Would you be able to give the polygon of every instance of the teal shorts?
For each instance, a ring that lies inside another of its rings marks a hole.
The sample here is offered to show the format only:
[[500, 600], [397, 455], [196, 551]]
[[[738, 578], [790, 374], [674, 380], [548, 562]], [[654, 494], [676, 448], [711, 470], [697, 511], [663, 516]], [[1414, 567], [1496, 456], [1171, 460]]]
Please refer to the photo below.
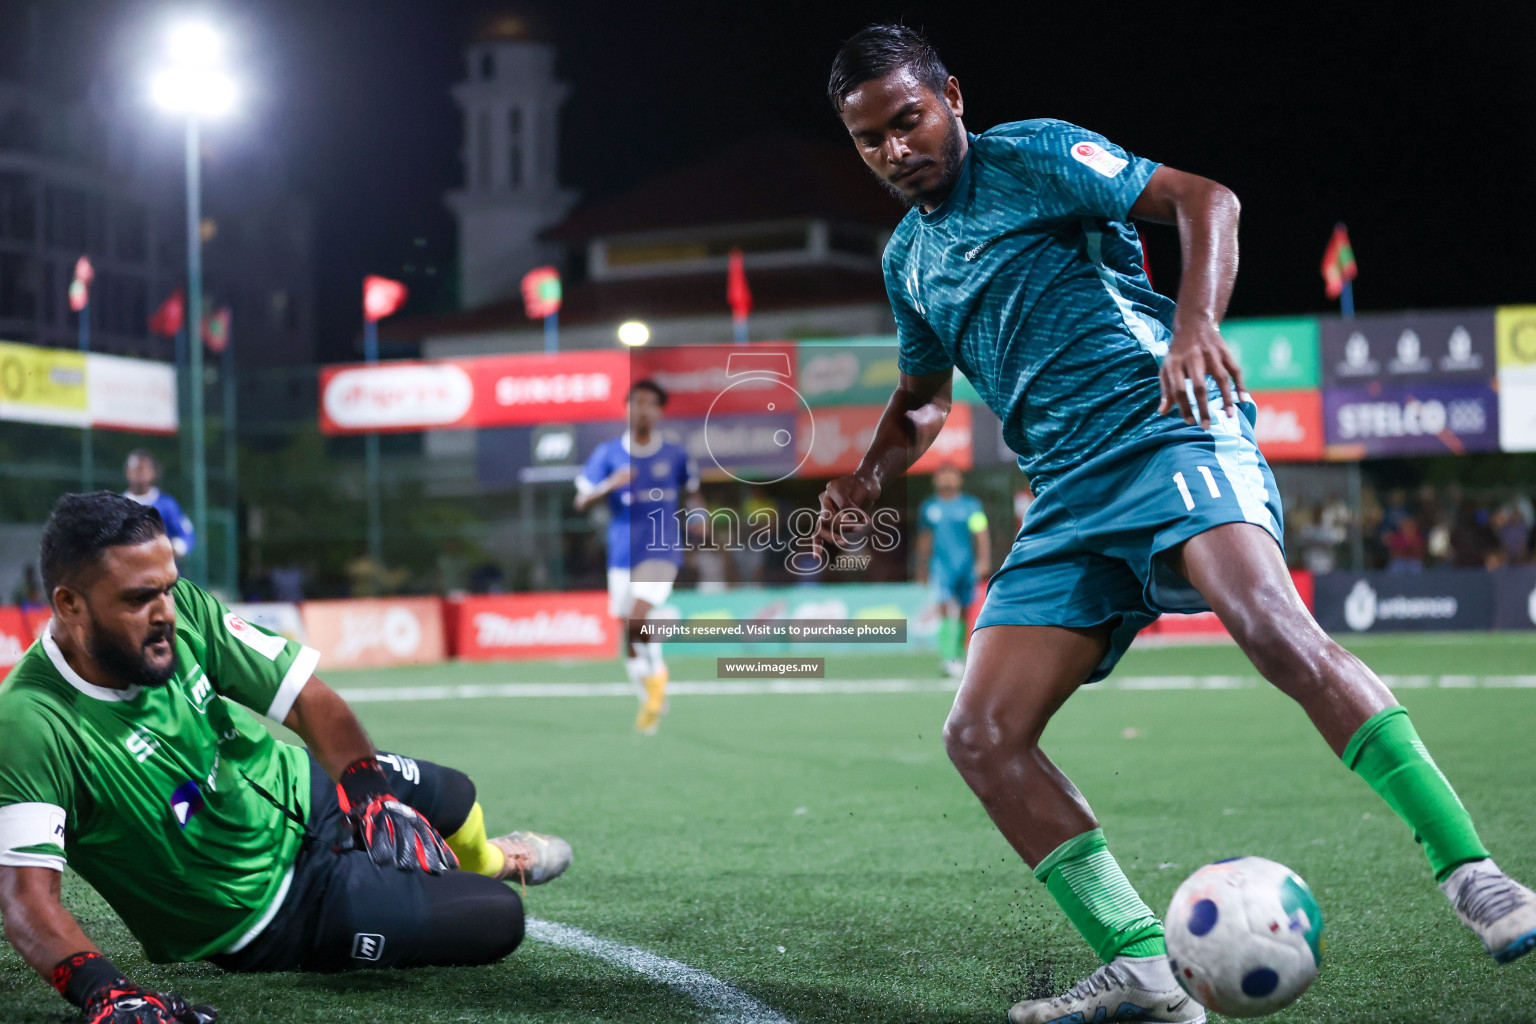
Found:
[[1108, 675], [1139, 631], [1163, 613], [1191, 613], [1211, 610], [1202, 597], [1159, 556], [1190, 538], [1224, 523], [1245, 522], [1259, 525], [1283, 546], [1282, 507], [1273, 475], [1254, 442], [1249, 416], [1223, 417], [1208, 430], [1184, 425], [1106, 452], [1056, 479], [1030, 506], [1010, 553], [992, 579], [975, 628], [999, 625], [1044, 625], [1079, 628], [1111, 624], [1110, 648], [1089, 681], [1097, 681]]
[[972, 603], [975, 586], [974, 564], [962, 567], [950, 566], [940, 562], [935, 562], [930, 565], [929, 578], [930, 599], [935, 603], [956, 602], [963, 611]]

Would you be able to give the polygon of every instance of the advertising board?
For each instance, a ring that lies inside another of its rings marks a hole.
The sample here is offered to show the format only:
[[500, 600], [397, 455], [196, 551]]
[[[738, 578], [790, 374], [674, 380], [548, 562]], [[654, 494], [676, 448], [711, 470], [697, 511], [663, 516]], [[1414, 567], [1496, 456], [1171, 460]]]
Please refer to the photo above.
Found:
[[356, 668], [441, 662], [446, 655], [441, 598], [434, 597], [408, 597], [404, 598], [357, 599], [310, 601], [302, 604], [302, 621], [310, 645], [322, 653], [322, 668]]

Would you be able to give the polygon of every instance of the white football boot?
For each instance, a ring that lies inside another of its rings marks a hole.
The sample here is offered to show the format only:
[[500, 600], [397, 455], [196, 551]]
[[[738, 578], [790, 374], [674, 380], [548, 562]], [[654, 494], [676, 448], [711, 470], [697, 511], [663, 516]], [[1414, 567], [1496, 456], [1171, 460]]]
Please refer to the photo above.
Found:
[[492, 838], [487, 841], [505, 854], [503, 870], [495, 877], [501, 880], [516, 880], [525, 885], [539, 885], [558, 877], [569, 867], [573, 853], [568, 842], [558, 837], [527, 831], [515, 831], [502, 836]]
[[1121, 1022], [1143, 1024], [1206, 1024], [1205, 1009], [1187, 994], [1175, 981], [1166, 955], [1150, 957], [1119, 957], [1099, 969], [1064, 994], [1046, 999], [1025, 1001], [1015, 1004], [1008, 1014], [1010, 1024], [1081, 1024], [1085, 1022]]
[[1536, 948], [1536, 892], [1510, 878], [1490, 858], [1460, 865], [1439, 887], [1451, 902], [1460, 920], [1478, 935], [1489, 954], [1502, 964], [1512, 961]]

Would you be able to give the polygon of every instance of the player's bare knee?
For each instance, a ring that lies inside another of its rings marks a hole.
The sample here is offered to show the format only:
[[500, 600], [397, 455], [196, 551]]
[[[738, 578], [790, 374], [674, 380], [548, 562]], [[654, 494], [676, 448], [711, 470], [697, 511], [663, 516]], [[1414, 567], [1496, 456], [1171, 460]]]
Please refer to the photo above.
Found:
[[[1288, 694], [1299, 699], [1325, 685], [1326, 679], [1317, 631], [1293, 622], [1290, 617], [1254, 615], [1231, 630], [1239, 645], [1262, 675]], [[1331, 645], [1332, 641], [1321, 635], [1321, 644]]]
[[947, 754], [958, 769], [965, 773], [985, 771], [999, 759], [1016, 751], [1027, 742], [1022, 730], [1010, 727], [995, 715], [985, 712], [975, 712], [957, 706], [951, 713], [943, 728], [943, 740]]

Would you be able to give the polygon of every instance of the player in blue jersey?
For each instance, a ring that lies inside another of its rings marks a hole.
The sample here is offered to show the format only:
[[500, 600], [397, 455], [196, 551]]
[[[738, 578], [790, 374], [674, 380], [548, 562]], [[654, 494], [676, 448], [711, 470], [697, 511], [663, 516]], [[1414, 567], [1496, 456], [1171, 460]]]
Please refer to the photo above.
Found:
[[158, 488], [161, 475], [161, 465], [152, 453], [144, 449], [136, 449], [129, 453], [125, 463], [125, 474], [129, 487], [123, 495], [143, 505], [152, 506], [159, 512], [176, 558], [183, 560], [190, 552], [197, 541], [191, 520], [184, 515], [176, 499]]
[[944, 464], [933, 473], [934, 495], [923, 502], [918, 511], [918, 582], [927, 582], [941, 615], [939, 635], [940, 654], [946, 674], [957, 677], [963, 673], [966, 643], [966, 611], [971, 602], [977, 577], [989, 571], [990, 547], [987, 518], [979, 498], [961, 492], [962, 478], [959, 468]]
[[[1025, 120], [969, 135], [959, 85], [920, 34], [885, 24], [855, 34], [836, 56], [827, 92], [860, 156], [881, 181], [912, 206], [884, 251], [885, 282], [898, 330], [900, 380], [858, 470], [829, 484], [822, 496], [824, 533], [871, 508], [886, 481], [905, 471], [940, 432], [950, 408], [952, 369], [958, 365], [996, 415], [1036, 494], [1013, 547], [992, 578], [944, 739], [951, 758], [1001, 831], [1106, 964], [1061, 997], [1017, 1003], [1009, 1013], [1015, 1024], [1076, 1020], [1204, 1021], [1204, 1013], [1174, 982], [1159, 922], [1121, 872], [1087, 803], [1038, 746], [1045, 724], [1078, 687], [1107, 675], [1136, 633], [1161, 613], [1212, 609], [1265, 678], [1299, 703], [1331, 747], [1412, 828], [1455, 911], [1500, 962], [1536, 948], [1536, 894], [1503, 873], [1488, 856], [1466, 811], [1387, 688], [1362, 662], [1322, 632], [1295, 591], [1281, 549], [1281, 511], [1273, 477], [1256, 448], [1240, 370], [1218, 330], [1237, 270], [1238, 200], [1215, 182], [1134, 156], [1091, 131], [1057, 120]], [[1134, 218], [1178, 225], [1184, 259], [1177, 304], [1153, 291], [1142, 268]]]
[[654, 733], [666, 706], [667, 669], [661, 655], [661, 644], [645, 640], [639, 631], [650, 612], [668, 599], [684, 556], [679, 509], [682, 502], [697, 503], [699, 480], [696, 465], [682, 446], [664, 439], [659, 429], [668, 394], [657, 382], [647, 379], [634, 382], [628, 396], [629, 431], [594, 448], [576, 482], [575, 508], [584, 511], [598, 500], [606, 498], [610, 515], [608, 531], [608, 583], [611, 615], [626, 621], [626, 672], [640, 702], [635, 726], [644, 733]]

